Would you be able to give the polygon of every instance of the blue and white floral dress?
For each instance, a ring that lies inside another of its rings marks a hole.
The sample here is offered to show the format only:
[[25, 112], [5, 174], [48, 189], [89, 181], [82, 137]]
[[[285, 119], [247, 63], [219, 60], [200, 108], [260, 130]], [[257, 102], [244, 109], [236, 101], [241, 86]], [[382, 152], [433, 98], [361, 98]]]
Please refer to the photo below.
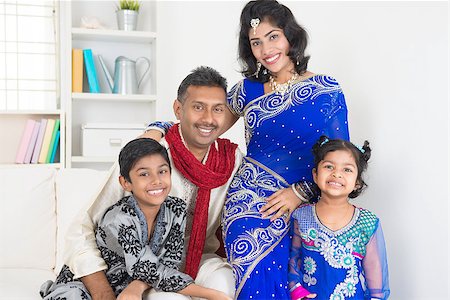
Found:
[[384, 239], [379, 219], [372, 213], [365, 209], [355, 207], [353, 216], [350, 222], [341, 229], [335, 231], [331, 230], [321, 223], [316, 213], [315, 204], [309, 204], [301, 207], [295, 211], [292, 216], [294, 222], [289, 271], [290, 287], [303, 288], [317, 295], [316, 299], [330, 299], [334, 300], [353, 299], [387, 299], [389, 295], [388, 270]]
[[289, 222], [281, 218], [273, 222], [262, 218], [259, 210], [266, 202], [266, 198], [276, 191], [299, 181], [312, 181], [313, 154], [310, 149], [323, 133], [332, 138], [349, 139], [347, 120], [347, 110], [344, 95], [338, 83], [334, 78], [322, 75], [316, 75], [308, 79], [294, 83], [284, 95], [273, 93], [264, 94], [264, 87], [262, 83], [245, 79], [237, 83], [230, 91], [228, 97], [229, 106], [236, 115], [244, 117], [247, 154], [233, 180], [228, 193], [223, 216], [223, 232], [228, 259], [233, 268], [236, 281], [236, 299], [289, 299], [288, 281], [287, 277], [290, 241]]

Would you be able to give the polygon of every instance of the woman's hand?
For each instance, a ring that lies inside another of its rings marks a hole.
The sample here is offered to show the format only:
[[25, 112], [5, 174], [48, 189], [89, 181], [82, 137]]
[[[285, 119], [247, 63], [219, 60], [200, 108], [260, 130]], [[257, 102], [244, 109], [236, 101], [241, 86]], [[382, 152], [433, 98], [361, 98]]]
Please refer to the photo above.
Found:
[[288, 187], [277, 191], [265, 200], [268, 202], [262, 207], [260, 211], [263, 218], [275, 213], [269, 220], [273, 221], [283, 216], [287, 220], [289, 219], [292, 213], [302, 202], [295, 194], [290, 187]]
[[159, 142], [162, 139], [163, 135], [160, 131], [153, 129], [152, 129], [145, 132], [141, 135], [138, 137], [143, 138], [150, 138], [155, 140]]

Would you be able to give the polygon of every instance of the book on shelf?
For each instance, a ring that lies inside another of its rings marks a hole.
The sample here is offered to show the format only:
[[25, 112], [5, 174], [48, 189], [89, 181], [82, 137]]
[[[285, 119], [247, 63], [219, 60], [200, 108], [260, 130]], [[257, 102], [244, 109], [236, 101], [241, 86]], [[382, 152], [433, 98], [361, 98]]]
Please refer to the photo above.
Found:
[[39, 156], [38, 163], [46, 163], [46, 160], [52, 136], [53, 130], [55, 123], [55, 119], [48, 119], [47, 122], [46, 130], [45, 131], [43, 140], [40, 153]]
[[55, 122], [53, 129], [51, 138], [49, 146], [49, 150], [45, 161], [46, 163], [50, 163], [51, 158], [54, 145], [56, 141], [56, 137], [58, 130], [59, 132], [60, 124], [60, 119], [56, 119]]
[[83, 49], [72, 49], [72, 92], [78, 93], [82, 93], [83, 91]]
[[53, 163], [55, 162], [55, 160], [56, 154], [59, 148], [60, 131], [61, 130], [58, 130], [56, 136], [55, 142], [52, 149], [50, 161], [48, 162]]
[[24, 164], [28, 164], [31, 162], [33, 151], [34, 151], [38, 135], [40, 128], [40, 124], [42, 124], [38, 121], [35, 121], [35, 123], [28, 148], [23, 162]]
[[91, 49], [84, 49], [83, 51], [83, 55], [85, 66], [88, 83], [89, 87], [89, 91], [92, 93], [100, 93], [99, 83], [96, 70], [93, 56], [92, 51]]
[[21, 164], [24, 162], [25, 157], [31, 138], [34, 128], [36, 122], [32, 119], [28, 119], [25, 125], [25, 128], [22, 135], [18, 150], [16, 156], [15, 162]]
[[48, 120], [46, 119], [41, 119], [39, 131], [37, 138], [35, 147], [34, 147], [31, 163], [35, 164], [38, 163], [39, 156], [41, 151], [43, 141], [45, 132], [46, 130]]

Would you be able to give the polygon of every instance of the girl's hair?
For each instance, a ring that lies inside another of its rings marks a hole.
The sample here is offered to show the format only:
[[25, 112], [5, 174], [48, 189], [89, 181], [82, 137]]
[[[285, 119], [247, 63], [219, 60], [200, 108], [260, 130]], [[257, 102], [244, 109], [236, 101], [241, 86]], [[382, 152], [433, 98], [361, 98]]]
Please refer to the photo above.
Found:
[[119, 154], [120, 175], [124, 177], [128, 182], [132, 182], [129, 174], [131, 170], [138, 161], [142, 158], [149, 155], [161, 155], [168, 165], [171, 172], [171, 166], [167, 150], [158, 142], [152, 139], [148, 138], [138, 138], [127, 143], [122, 149]]
[[263, 72], [262, 67], [256, 78], [255, 74], [257, 67], [257, 62], [252, 52], [249, 37], [249, 32], [252, 28], [250, 24], [252, 19], [259, 18], [261, 22], [266, 21], [282, 29], [290, 45], [290, 50], [288, 55], [294, 64], [295, 71], [301, 75], [306, 71], [310, 56], [305, 56], [305, 51], [308, 41], [308, 35], [304, 28], [298, 24], [290, 9], [274, 0], [258, 0], [248, 2], [242, 11], [240, 19], [240, 30], [238, 47], [239, 56], [242, 66], [241, 72], [244, 76], [260, 82], [268, 82], [270, 74]]
[[[318, 165], [325, 157], [329, 152], [340, 150], [346, 150], [351, 153], [355, 160], [358, 172], [356, 182], [357, 186], [356, 189], [349, 194], [349, 198], [355, 198], [368, 186], [365, 182], [362, 177], [362, 173], [366, 170], [368, 165], [368, 161], [371, 155], [371, 149], [368, 140], [364, 141], [364, 145], [362, 147], [356, 146], [352, 143], [348, 141], [340, 139], [328, 139], [328, 137], [323, 134], [320, 138], [312, 148], [312, 150], [314, 157], [314, 168], [317, 170]], [[317, 190], [319, 188], [316, 186]]]

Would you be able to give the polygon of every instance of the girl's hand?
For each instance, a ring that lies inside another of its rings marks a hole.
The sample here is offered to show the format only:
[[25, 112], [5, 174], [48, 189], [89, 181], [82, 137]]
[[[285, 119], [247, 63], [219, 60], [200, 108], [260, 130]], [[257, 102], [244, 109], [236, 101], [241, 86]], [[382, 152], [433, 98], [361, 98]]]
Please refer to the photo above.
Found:
[[260, 211], [263, 218], [275, 213], [269, 220], [273, 221], [283, 216], [288, 221], [292, 213], [302, 202], [295, 194], [290, 187], [288, 187], [277, 191], [265, 200], [268, 202], [262, 207]]
[[308, 299], [312, 299], [316, 298], [317, 294], [310, 294], [306, 296], [301, 298], [297, 298], [296, 300]]

